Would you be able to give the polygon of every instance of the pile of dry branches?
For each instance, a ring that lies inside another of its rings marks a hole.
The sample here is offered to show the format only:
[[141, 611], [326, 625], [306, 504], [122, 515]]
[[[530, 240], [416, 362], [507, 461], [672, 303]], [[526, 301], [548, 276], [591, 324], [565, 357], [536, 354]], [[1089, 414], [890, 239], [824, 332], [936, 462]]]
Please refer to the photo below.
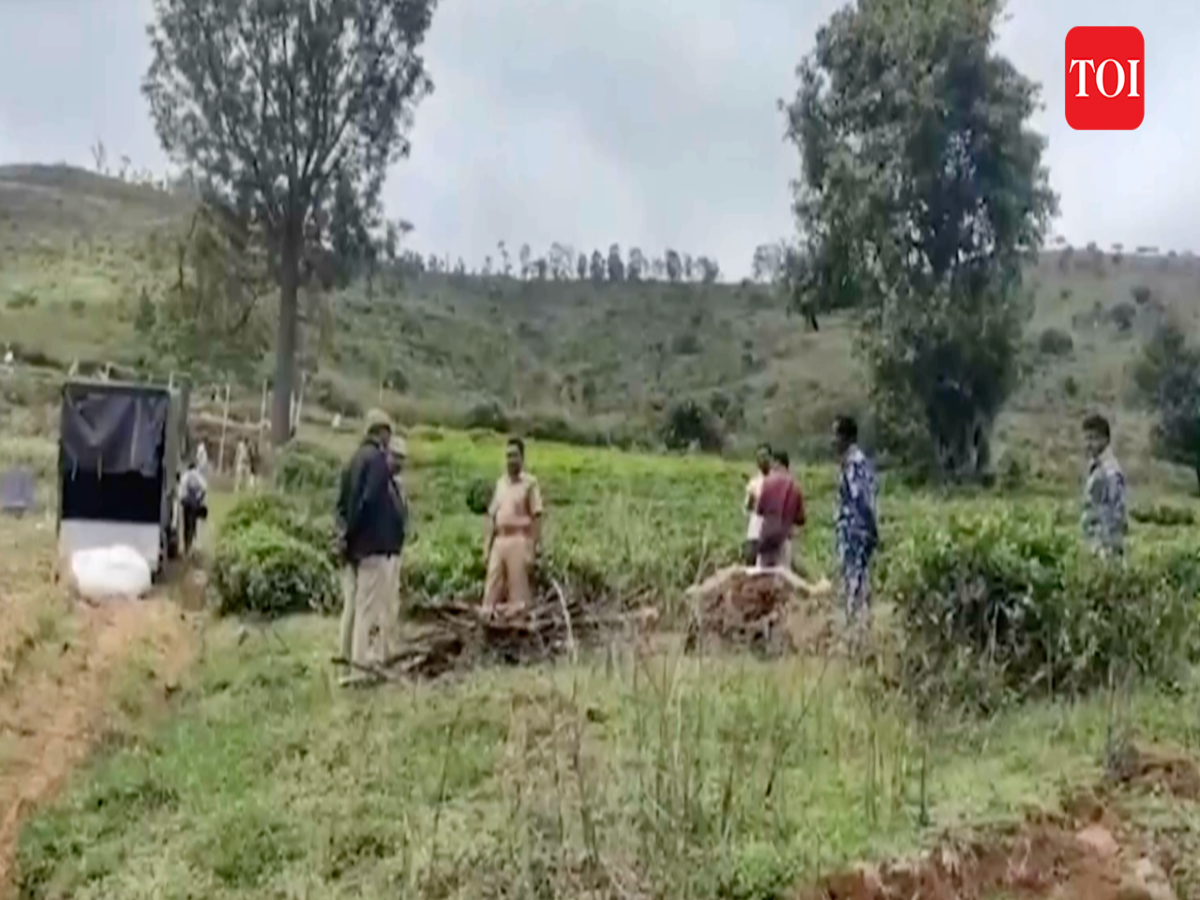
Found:
[[597, 645], [623, 632], [635, 632], [654, 624], [658, 613], [651, 607], [630, 612], [622, 609], [612, 600], [569, 593], [554, 581], [540, 592], [526, 609], [518, 611], [499, 609], [489, 615], [477, 605], [460, 602], [442, 602], [420, 605], [410, 610], [409, 617], [420, 624], [415, 634], [399, 648], [388, 665], [388, 677], [437, 677], [453, 669], [491, 662], [510, 664], [534, 664], [563, 654], [574, 658], [580, 646]]

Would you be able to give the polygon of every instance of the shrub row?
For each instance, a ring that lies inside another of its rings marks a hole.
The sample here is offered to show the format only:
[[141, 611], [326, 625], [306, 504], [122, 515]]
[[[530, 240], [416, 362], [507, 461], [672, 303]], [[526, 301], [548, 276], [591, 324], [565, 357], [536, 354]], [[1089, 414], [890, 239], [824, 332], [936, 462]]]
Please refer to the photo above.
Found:
[[891, 555], [887, 581], [903, 623], [902, 680], [919, 704], [975, 708], [983, 712], [1040, 694], [1077, 694], [1133, 676], [1169, 683], [1181, 677], [1188, 664], [1200, 659], [1197, 594], [1200, 589], [1200, 555], [1194, 547], [1168, 547], [1121, 562], [1105, 562], [1093, 556], [1051, 516], [1013, 512], [987, 517], [955, 517], [944, 527], [913, 536], [905, 552]]
[[267, 492], [250, 496], [236, 504], [222, 524], [215, 549], [212, 570], [219, 611], [223, 614], [256, 614], [272, 616], [311, 610], [330, 611], [338, 609], [336, 533], [331, 516], [313, 516], [303, 505], [280, 494]]

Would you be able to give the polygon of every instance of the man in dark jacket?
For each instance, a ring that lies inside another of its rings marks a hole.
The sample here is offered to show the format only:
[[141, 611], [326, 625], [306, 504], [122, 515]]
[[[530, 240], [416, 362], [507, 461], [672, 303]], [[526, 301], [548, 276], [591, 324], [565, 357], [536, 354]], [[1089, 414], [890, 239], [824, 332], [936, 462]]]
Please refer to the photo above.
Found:
[[342, 657], [353, 668], [343, 679], [343, 683], [356, 683], [372, 680], [371, 672], [385, 665], [394, 648], [399, 588], [399, 563], [405, 535], [405, 512], [402, 504], [397, 501], [389, 452], [393, 428], [386, 414], [377, 409], [368, 412], [365, 438], [342, 474], [337, 510], [343, 548], [343, 612], [341, 625]]

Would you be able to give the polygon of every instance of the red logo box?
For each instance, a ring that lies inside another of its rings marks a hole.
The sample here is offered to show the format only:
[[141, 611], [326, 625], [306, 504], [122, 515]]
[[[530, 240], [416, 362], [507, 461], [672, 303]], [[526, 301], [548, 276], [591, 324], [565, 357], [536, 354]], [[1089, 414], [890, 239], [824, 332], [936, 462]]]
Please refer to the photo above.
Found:
[[1075, 130], [1135, 130], [1143, 123], [1145, 110], [1145, 45], [1143, 36], [1139, 29], [1131, 26], [1109, 27], [1093, 27], [1077, 26], [1067, 33], [1065, 45], [1065, 113], [1068, 124]]

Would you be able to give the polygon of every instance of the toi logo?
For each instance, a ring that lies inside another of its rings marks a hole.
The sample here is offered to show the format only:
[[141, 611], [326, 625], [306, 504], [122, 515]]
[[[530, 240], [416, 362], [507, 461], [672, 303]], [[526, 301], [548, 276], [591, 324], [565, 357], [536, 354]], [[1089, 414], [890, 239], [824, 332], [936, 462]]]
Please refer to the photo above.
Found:
[[1078, 26], [1068, 32], [1065, 44], [1066, 85], [1065, 112], [1067, 123], [1075, 130], [1135, 130], [1143, 123], [1145, 109], [1144, 86], [1145, 47], [1143, 35], [1138, 28], [1130, 26], [1112, 27], [1088, 27]]

